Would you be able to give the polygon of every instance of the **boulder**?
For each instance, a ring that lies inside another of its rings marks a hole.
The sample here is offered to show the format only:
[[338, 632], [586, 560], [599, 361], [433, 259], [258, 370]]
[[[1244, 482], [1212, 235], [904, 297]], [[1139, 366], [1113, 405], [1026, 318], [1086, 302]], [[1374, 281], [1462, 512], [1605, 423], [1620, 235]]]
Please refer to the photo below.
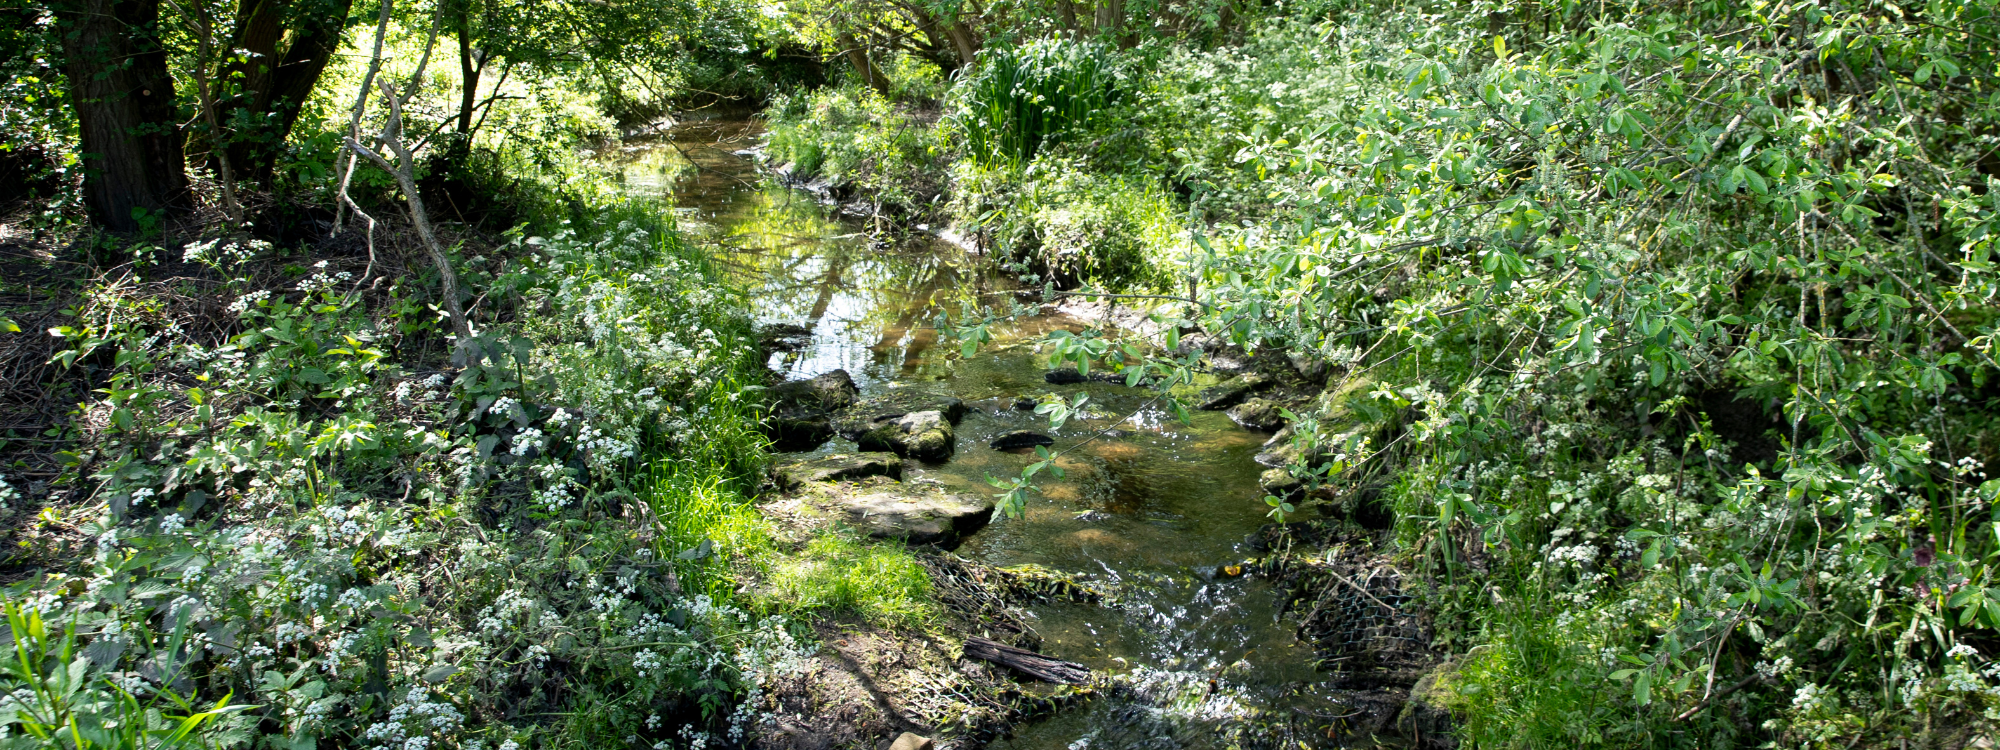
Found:
[[900, 479], [903, 473], [902, 460], [894, 453], [874, 452], [863, 452], [852, 454], [838, 454], [815, 458], [779, 462], [772, 469], [772, 478], [783, 490], [794, 490], [810, 482], [823, 483], [877, 476], [884, 476]]
[[1229, 409], [1227, 415], [1238, 424], [1248, 429], [1270, 432], [1276, 432], [1285, 426], [1287, 422], [1278, 403], [1262, 398], [1252, 398]]
[[1304, 493], [1305, 485], [1302, 480], [1292, 475], [1286, 468], [1273, 468], [1265, 471], [1260, 475], [1259, 486], [1268, 495], [1287, 500], [1295, 500]]
[[1227, 409], [1241, 403], [1254, 393], [1271, 385], [1272, 380], [1253, 372], [1243, 374], [1203, 390], [1197, 396], [1200, 401], [1198, 409], [1213, 411]]
[[934, 487], [905, 484], [881, 484], [832, 495], [828, 501], [844, 512], [850, 524], [874, 537], [901, 539], [912, 545], [935, 545], [950, 548], [989, 523], [995, 501], [984, 496], [953, 494]]
[[1018, 411], [1032, 411], [1038, 406], [1039, 402], [1033, 398], [1022, 396], [1015, 399], [1011, 404], [1011, 408]]
[[1001, 435], [993, 439], [990, 443], [991, 447], [997, 450], [1013, 450], [1053, 445], [1055, 441], [1051, 436], [1028, 430], [1020, 430]]
[[810, 379], [777, 384], [767, 391], [768, 414], [765, 423], [765, 431], [778, 451], [805, 451], [814, 449], [831, 438], [836, 432], [833, 422], [834, 415], [841, 410], [853, 406], [858, 396], [858, 390], [846, 370], [836, 370]]
[[855, 438], [859, 448], [865, 451], [887, 451], [898, 455], [927, 461], [938, 462], [948, 459], [955, 451], [955, 436], [953, 424], [941, 411], [932, 410], [905, 414], [899, 417], [878, 422], [875, 427]]
[[951, 425], [959, 424], [966, 412], [966, 406], [962, 400], [954, 396], [933, 391], [912, 388], [898, 389], [862, 400], [838, 414], [832, 423], [835, 430], [850, 439], [859, 440], [862, 435], [911, 413], [936, 411]]

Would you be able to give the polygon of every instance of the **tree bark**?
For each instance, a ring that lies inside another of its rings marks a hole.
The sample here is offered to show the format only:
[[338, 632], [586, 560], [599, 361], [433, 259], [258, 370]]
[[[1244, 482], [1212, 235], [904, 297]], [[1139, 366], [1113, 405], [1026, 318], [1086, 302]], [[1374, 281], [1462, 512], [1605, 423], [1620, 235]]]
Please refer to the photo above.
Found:
[[1096, 32], [1100, 35], [1110, 37], [1123, 46], [1124, 41], [1125, 10], [1123, 0], [1100, 0], [1095, 8], [1094, 17]]
[[843, 32], [836, 37], [836, 43], [841, 47], [841, 51], [865, 83], [885, 96], [890, 94], [888, 82], [875, 68], [866, 48], [862, 46], [851, 33]]
[[352, 0], [239, 0], [233, 48], [250, 52], [225, 67], [224, 79], [234, 82], [235, 90], [223, 110], [223, 119], [233, 127], [228, 146], [229, 159], [241, 177], [269, 186], [278, 158], [304, 104], [340, 45]]
[[473, 126], [473, 116], [477, 103], [477, 92], [485, 61], [476, 59], [472, 45], [470, 0], [464, 0], [458, 4], [455, 28], [457, 37], [462, 86], [462, 94], [457, 120], [457, 133], [463, 137], [469, 137]]
[[158, 39], [159, 0], [73, 0], [58, 7], [71, 101], [79, 120], [86, 204], [93, 219], [113, 231], [130, 232], [143, 228], [135, 212], [173, 214], [184, 212], [191, 204], [167, 54]]
[[961, 61], [961, 67], [969, 67], [975, 63], [977, 54], [981, 47], [978, 37], [974, 31], [959, 18], [953, 18], [943, 25], [946, 34], [951, 41]]
[[1085, 685], [1091, 682], [1091, 671], [1083, 665], [1056, 659], [1041, 654], [1007, 645], [986, 638], [974, 637], [966, 640], [963, 650], [964, 657], [986, 661], [1006, 666], [1036, 679], [1059, 684]]

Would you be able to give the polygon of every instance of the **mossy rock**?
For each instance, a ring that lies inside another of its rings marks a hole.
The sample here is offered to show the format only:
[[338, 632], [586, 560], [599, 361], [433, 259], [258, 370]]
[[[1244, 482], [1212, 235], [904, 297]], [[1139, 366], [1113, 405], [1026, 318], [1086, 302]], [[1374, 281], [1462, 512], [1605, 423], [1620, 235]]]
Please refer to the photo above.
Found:
[[853, 405], [858, 398], [859, 392], [846, 370], [835, 370], [810, 379], [783, 383], [770, 388], [767, 393], [768, 414], [764, 424], [766, 434], [773, 442], [773, 447], [780, 451], [807, 451], [818, 447], [836, 434], [833, 420], [836, 413]]
[[962, 420], [967, 408], [963, 400], [949, 394], [923, 389], [910, 388], [895, 390], [865, 399], [841, 412], [831, 423], [840, 434], [857, 441], [865, 434], [887, 423], [913, 413], [936, 411], [949, 425], [956, 425]]
[[1247, 429], [1271, 432], [1275, 432], [1283, 428], [1288, 421], [1283, 414], [1283, 407], [1276, 402], [1261, 398], [1252, 398], [1229, 409], [1227, 413], [1231, 420]]
[[939, 462], [946, 460], [955, 452], [955, 432], [952, 424], [940, 411], [923, 411], [910, 413], [884, 422], [855, 438], [859, 448], [866, 451], [882, 451], [926, 461]]

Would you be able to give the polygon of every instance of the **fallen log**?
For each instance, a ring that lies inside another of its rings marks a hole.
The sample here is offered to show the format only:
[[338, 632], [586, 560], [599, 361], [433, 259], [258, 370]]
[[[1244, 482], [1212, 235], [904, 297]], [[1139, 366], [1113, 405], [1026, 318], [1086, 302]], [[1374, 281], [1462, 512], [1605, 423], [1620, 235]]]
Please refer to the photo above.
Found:
[[1080, 664], [1059, 660], [1040, 654], [983, 638], [974, 637], [967, 640], [963, 652], [964, 656], [1003, 665], [1036, 679], [1059, 684], [1084, 685], [1090, 683], [1090, 669]]

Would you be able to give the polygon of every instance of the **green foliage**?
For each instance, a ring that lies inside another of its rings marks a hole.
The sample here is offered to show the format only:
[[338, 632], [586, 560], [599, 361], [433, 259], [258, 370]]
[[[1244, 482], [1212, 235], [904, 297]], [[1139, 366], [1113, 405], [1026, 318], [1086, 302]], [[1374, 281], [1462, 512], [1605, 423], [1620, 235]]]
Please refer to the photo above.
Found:
[[951, 119], [963, 137], [968, 153], [982, 164], [1016, 166], [1027, 163], [1047, 144], [1070, 134], [1087, 133], [1100, 126], [1103, 111], [1119, 97], [1119, 83], [1110, 53], [1100, 44], [1053, 37], [1012, 47], [994, 47], [983, 51], [977, 66], [955, 87], [956, 105]]
[[1083, 170], [1076, 161], [1048, 155], [1029, 163], [1024, 170], [962, 162], [953, 169], [953, 213], [997, 250], [1000, 258], [1020, 265], [1024, 283], [1072, 288], [1086, 281], [1114, 288], [1159, 286], [1187, 247], [1179, 209], [1171, 198], [1146, 180]]
[[164, 641], [164, 648], [145, 663], [161, 685], [150, 686], [138, 675], [110, 670], [130, 643], [103, 639], [89, 649], [79, 649], [75, 623], [68, 624], [60, 633], [52, 632], [39, 612], [12, 600], [4, 605], [12, 651], [0, 675], [0, 688], [7, 692], [0, 700], [0, 747], [40, 747], [73, 750], [142, 750], [213, 747], [220, 738], [214, 730], [217, 718], [258, 707], [231, 704], [228, 694], [203, 711], [173, 687], [187, 682], [188, 618], [183, 615], [174, 622], [174, 632], [164, 639], [142, 637], [131, 640]]
[[[1327, 365], [1330, 399], [1298, 422], [1359, 423], [1374, 442], [1313, 435], [1327, 455], [1304, 466], [1333, 498], [1383, 494], [1406, 562], [1425, 575], [1441, 647], [1461, 653], [1454, 704], [1468, 740], [1485, 747], [1585, 742], [1619, 746], [1834, 745], [1989, 724], [1993, 715], [1993, 586], [2000, 435], [1990, 415], [1995, 363], [1993, 232], [2000, 215], [1982, 159], [1996, 144], [1993, 5], [1947, 2], [1919, 24], [1886, 4], [1574, 7], [1560, 4], [1358, 5], [1319, 19], [1269, 19], [1237, 46], [1175, 49], [1154, 58], [1129, 111], [1136, 133], [1060, 170], [1149, 176], [1181, 190], [1200, 223], [1196, 258], [1151, 254], [1168, 287], [1199, 289], [1197, 324], [1251, 349], [1278, 348]], [[1000, 182], [963, 181], [981, 196], [1001, 195]], [[1162, 323], [1180, 326], [1183, 306], [1162, 304]], [[1156, 357], [1147, 367], [1185, 368], [1186, 361]]]
[[887, 210], [904, 211], [921, 216], [935, 210], [934, 204], [943, 191], [941, 180], [950, 152], [943, 132], [934, 125], [935, 115], [898, 106], [870, 88], [852, 85], [776, 97], [766, 115], [769, 122], [768, 157], [773, 163], [790, 164], [794, 175], [819, 176], [838, 185], [850, 185]]
[[[152, 696], [237, 696], [254, 705], [203, 724], [203, 743], [264, 747], [420, 740], [440, 748], [545, 736], [551, 746], [596, 746], [608, 738], [744, 731], [753, 715], [736, 709], [741, 698], [802, 654], [784, 617], [754, 617], [735, 599], [732, 570], [760, 564], [773, 548], [743, 493], [762, 459], [748, 382], [758, 365], [739, 303], [699, 252], [682, 242], [662, 211], [636, 206], [602, 208], [586, 231], [512, 237], [506, 274], [468, 273], [499, 305], [543, 311], [461, 343], [453, 370], [413, 369], [398, 357], [435, 329], [399, 317], [435, 318], [430, 309], [368, 302], [348, 275], [321, 266], [291, 289], [246, 290], [230, 310], [238, 332], [217, 343], [196, 338], [148, 283], [132, 278], [100, 286], [77, 313], [59, 362], [103, 362], [107, 387], [80, 408], [101, 426], [65, 483], [90, 481], [94, 499], [74, 508], [96, 543], [89, 559], [9, 596], [57, 627], [73, 629], [90, 675], [111, 674]], [[270, 248], [211, 242], [189, 248], [189, 257], [232, 275]], [[110, 730], [94, 711], [79, 724]]]

